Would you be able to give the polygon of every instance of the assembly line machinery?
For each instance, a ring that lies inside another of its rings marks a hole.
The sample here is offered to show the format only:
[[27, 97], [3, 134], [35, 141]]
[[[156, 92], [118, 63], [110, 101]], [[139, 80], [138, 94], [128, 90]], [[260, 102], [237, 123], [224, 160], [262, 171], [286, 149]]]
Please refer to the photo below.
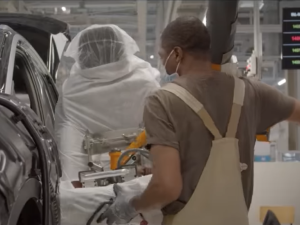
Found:
[[[149, 152], [143, 148], [146, 144], [146, 139], [145, 130], [139, 128], [120, 130], [107, 132], [99, 134], [91, 134], [87, 131], [83, 143], [83, 148], [88, 154], [88, 163], [86, 171], [80, 171], [78, 175], [79, 176], [79, 180], [83, 187], [90, 187], [105, 186], [114, 183], [119, 183], [124, 181], [124, 177], [130, 173], [130, 169], [134, 169], [134, 176], [138, 176], [138, 167], [144, 165], [146, 160], [149, 158]], [[105, 170], [93, 157], [104, 153], [108, 153], [110, 157], [110, 170]]]

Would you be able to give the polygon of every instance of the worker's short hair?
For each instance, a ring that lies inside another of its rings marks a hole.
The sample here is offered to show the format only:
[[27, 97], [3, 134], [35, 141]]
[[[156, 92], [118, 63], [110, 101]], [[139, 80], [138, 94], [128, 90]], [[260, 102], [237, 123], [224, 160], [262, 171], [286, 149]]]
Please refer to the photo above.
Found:
[[94, 29], [90, 29], [85, 31], [80, 38], [79, 43], [79, 62], [81, 69], [91, 68], [111, 63], [119, 61], [122, 57], [124, 53], [124, 44], [114, 29], [108, 26], [100, 27]]
[[196, 17], [192, 16], [182, 16], [173, 21], [167, 25], [161, 36], [162, 47], [167, 51], [171, 51], [175, 47], [179, 47], [188, 52], [196, 56], [207, 55], [209, 54], [210, 46], [210, 36], [208, 30], [204, 24]]

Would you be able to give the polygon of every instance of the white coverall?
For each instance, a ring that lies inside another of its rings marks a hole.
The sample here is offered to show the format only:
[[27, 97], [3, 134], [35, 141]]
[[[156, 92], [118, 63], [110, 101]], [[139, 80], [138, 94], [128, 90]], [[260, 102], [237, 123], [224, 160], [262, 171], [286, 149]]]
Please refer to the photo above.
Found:
[[[69, 78], [64, 82], [56, 109], [56, 137], [60, 153], [61, 161], [63, 169], [63, 175], [62, 180], [78, 180], [78, 171], [87, 170], [88, 157], [86, 152], [82, 149], [83, 139], [87, 130], [91, 133], [101, 133], [114, 130], [133, 128], [138, 128], [142, 123], [143, 110], [146, 97], [148, 96], [159, 87], [159, 75], [158, 71], [152, 68], [150, 64], [133, 55], [139, 51], [137, 44], [128, 34], [117, 26], [113, 25], [93, 25], [79, 33], [71, 42], [65, 54], [65, 56], [74, 58], [75, 62], [71, 70]], [[109, 168], [109, 158], [108, 154], [101, 154], [100, 162], [105, 169]]]

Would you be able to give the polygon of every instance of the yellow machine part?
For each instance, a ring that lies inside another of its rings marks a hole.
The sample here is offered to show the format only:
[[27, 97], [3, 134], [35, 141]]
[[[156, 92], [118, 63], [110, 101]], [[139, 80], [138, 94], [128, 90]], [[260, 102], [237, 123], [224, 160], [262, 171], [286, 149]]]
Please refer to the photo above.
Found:
[[136, 140], [129, 145], [126, 149], [128, 150], [129, 149], [137, 148], [141, 148], [141, 147], [146, 145], [147, 144], [146, 139], [146, 134], [145, 130], [143, 131], [137, 136]]
[[217, 71], [221, 71], [221, 65], [216, 64], [212, 64], [211, 67], [212, 69]]
[[[269, 142], [269, 138], [270, 128], [266, 130], [267, 131], [262, 134], [257, 134], [256, 137], [257, 141], [264, 142]], [[221, 71], [221, 65], [216, 64], [212, 64], [211, 67], [212, 69], [217, 71]]]
[[121, 151], [112, 151], [109, 153], [110, 159], [110, 169], [113, 170], [117, 169], [117, 165], [119, 158], [121, 155]]
[[[146, 145], [147, 144], [146, 139], [146, 133], [144, 129], [136, 138], [135, 141], [134, 141], [125, 149], [128, 150], [136, 148], [140, 148]], [[111, 169], [114, 168], [116, 169], [116, 162], [118, 161], [119, 157], [115, 154], [113, 153], [110, 158], [111, 165]], [[129, 154], [125, 156], [124, 156], [121, 162], [121, 165], [124, 165], [126, 162], [133, 154]]]
[[256, 137], [257, 141], [264, 142], [269, 142], [269, 140], [270, 128], [268, 129], [263, 133], [261, 134], [257, 134]]

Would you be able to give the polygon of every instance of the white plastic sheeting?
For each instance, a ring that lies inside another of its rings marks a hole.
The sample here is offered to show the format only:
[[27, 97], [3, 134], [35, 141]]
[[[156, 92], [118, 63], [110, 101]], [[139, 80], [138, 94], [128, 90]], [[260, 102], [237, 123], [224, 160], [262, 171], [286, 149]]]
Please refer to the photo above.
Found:
[[[61, 212], [62, 222], [61, 220], [61, 225], [82, 225], [86, 224], [88, 220], [96, 210], [101, 203], [106, 202], [115, 197], [113, 190], [113, 185], [102, 187], [90, 188], [74, 189], [70, 182], [66, 181], [62, 182], [60, 190]], [[147, 186], [152, 176], [152, 175], [142, 177], [123, 183], [119, 184], [122, 188], [125, 194], [139, 193], [144, 190]], [[143, 214], [149, 225], [160, 225], [162, 221], [163, 216], [160, 210], [156, 210], [148, 213]], [[139, 225], [142, 219], [138, 216], [129, 223], [135, 225]], [[103, 210], [97, 216], [92, 224], [92, 225], [96, 225], [96, 221], [99, 216]], [[99, 225], [106, 225], [105, 221], [97, 225]]]
[[[63, 168], [63, 175], [62, 180], [78, 180], [78, 172], [87, 169], [88, 158], [86, 153], [82, 148], [82, 141], [87, 130], [91, 133], [101, 133], [109, 131], [131, 128], [137, 128], [141, 125], [144, 106], [146, 98], [160, 86], [157, 80], [159, 76], [158, 71], [152, 68], [150, 64], [133, 55], [138, 51], [138, 47], [134, 40], [124, 31], [115, 25], [94, 25], [79, 33], [70, 44], [64, 56], [72, 57], [75, 61], [68, 78], [63, 84], [56, 109], [56, 140], [61, 153], [60, 156]], [[97, 159], [104, 167], [108, 166], [109, 160], [108, 153]]]
[[64, 55], [73, 58], [79, 65], [81, 70], [88, 69], [117, 62], [128, 56], [132, 56], [139, 51], [139, 49], [135, 41], [122, 29], [115, 25], [92, 25], [77, 34], [72, 41], [68, 47]]
[[59, 64], [56, 76], [56, 85], [59, 95], [61, 94], [62, 86], [66, 79], [70, 76], [70, 72], [72, 67], [74, 63], [75, 62], [73, 58], [67, 57], [63, 55], [61, 59], [60, 64]]

